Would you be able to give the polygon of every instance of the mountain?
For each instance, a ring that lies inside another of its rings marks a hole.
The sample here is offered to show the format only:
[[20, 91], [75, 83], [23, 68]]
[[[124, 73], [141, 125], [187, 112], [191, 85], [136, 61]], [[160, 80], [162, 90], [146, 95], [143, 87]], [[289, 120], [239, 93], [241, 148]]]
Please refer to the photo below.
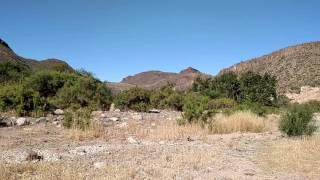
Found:
[[318, 42], [313, 42], [301, 44], [293, 46], [279, 50], [267, 55], [242, 62], [222, 70], [219, 74], [222, 74], [231, 71], [237, 73], [242, 73], [248, 71], [252, 71], [260, 73], [269, 73], [276, 76], [278, 81], [278, 91], [283, 93], [286, 92], [299, 92], [302, 86], [309, 86], [313, 87], [320, 86], [320, 41]]
[[37, 60], [24, 58], [16, 54], [10, 47], [6, 42], [1, 39], [0, 40], [0, 63], [7, 62], [11, 62], [20, 63], [24, 64], [28, 66], [32, 69], [37, 70], [41, 69], [60, 70], [73, 70], [67, 63], [61, 60], [55, 59], [50, 59], [39, 61]]
[[126, 77], [119, 83], [112, 83], [108, 82], [107, 85], [116, 92], [134, 87], [139, 87], [149, 89], [158, 89], [168, 84], [169, 83], [174, 84], [176, 89], [179, 90], [185, 90], [190, 88], [195, 78], [199, 76], [206, 77], [208, 77], [208, 75], [204, 74], [197, 70], [191, 67], [188, 68], [178, 73], [167, 72], [157, 71], [150, 71], [139, 73], [135, 75]]

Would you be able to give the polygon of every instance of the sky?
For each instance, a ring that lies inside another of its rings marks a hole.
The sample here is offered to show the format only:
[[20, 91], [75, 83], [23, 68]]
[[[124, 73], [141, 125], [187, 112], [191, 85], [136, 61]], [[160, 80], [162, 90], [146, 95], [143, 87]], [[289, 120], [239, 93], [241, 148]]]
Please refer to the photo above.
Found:
[[36, 59], [58, 58], [64, 60], [76, 69], [83, 68], [94, 73], [98, 79], [117, 82], [126, 76], [149, 70], [158, 70], [172, 72], [177, 72], [190, 66], [210, 74], [216, 74], [222, 69], [244, 60], [264, 55], [280, 48], [301, 43], [320, 40], [320, 0], [314, 0], [176, 0], [9, 0], [0, 0], [1, 15], [0, 20], [0, 37], [7, 42], [16, 53], [24, 57]]

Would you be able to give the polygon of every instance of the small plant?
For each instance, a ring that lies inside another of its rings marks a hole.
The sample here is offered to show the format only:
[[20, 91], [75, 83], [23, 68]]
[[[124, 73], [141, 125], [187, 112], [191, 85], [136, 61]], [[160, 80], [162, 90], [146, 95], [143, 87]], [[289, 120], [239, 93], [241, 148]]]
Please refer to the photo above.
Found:
[[315, 132], [317, 128], [314, 123], [313, 114], [310, 108], [306, 107], [307, 106], [295, 104], [289, 109], [287, 113], [282, 116], [279, 127], [280, 130], [290, 136], [312, 135]]
[[91, 124], [91, 114], [92, 110], [88, 108], [81, 108], [77, 110], [68, 110], [65, 112], [65, 116], [63, 124], [65, 128], [73, 128], [78, 129], [85, 130], [89, 128]]

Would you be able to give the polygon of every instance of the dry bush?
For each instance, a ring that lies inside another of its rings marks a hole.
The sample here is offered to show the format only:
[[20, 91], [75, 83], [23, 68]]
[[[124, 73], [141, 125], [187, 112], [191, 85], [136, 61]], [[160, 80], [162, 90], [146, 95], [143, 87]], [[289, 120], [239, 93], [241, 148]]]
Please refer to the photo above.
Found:
[[91, 140], [99, 138], [108, 138], [108, 134], [106, 129], [102, 126], [98, 124], [93, 123], [89, 127], [84, 130], [77, 128], [66, 129], [65, 131], [66, 137], [70, 138], [70, 139], [78, 141]]
[[320, 178], [320, 139], [319, 135], [314, 137], [307, 137], [296, 139], [286, 139], [282, 141], [273, 143], [270, 145], [264, 147], [259, 151], [258, 160], [259, 164], [263, 167], [267, 169], [275, 171], [284, 172], [297, 173], [305, 175], [312, 179], [316, 179]]
[[185, 139], [189, 137], [203, 137], [208, 134], [208, 130], [195, 123], [183, 125], [178, 125], [176, 121], [166, 121], [161, 123], [149, 133], [149, 138], [153, 139], [168, 140]]
[[0, 165], [0, 179], [12, 180], [21, 179], [27, 180], [36, 179], [41, 180], [45, 179], [50, 180], [60, 179], [69, 180], [84, 179], [84, 171], [79, 170], [79, 168], [68, 166], [67, 164], [57, 163], [52, 163], [43, 162], [39, 163], [26, 163], [16, 164]]
[[257, 116], [257, 115], [251, 112], [245, 111], [239, 111], [229, 116], [227, 115], [222, 114], [218, 114], [210, 120], [209, 128], [212, 133], [223, 134], [227, 133], [240, 132], [246, 132], [259, 133], [268, 130], [269, 126], [268, 122], [265, 118]]

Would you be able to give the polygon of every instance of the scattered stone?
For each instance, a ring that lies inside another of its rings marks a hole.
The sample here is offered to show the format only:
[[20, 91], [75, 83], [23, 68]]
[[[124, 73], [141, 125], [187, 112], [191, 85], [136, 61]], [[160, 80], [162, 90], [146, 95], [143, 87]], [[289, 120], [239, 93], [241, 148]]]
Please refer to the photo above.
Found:
[[56, 109], [54, 112], [55, 115], [64, 115], [64, 111], [60, 109]]
[[122, 123], [115, 126], [118, 126], [116, 127], [123, 128], [128, 126], [129, 125], [125, 122]]
[[10, 127], [15, 125], [15, 118], [0, 117], [0, 127]]
[[119, 121], [121, 120], [117, 117], [112, 117], [110, 118], [109, 119], [109, 120], [114, 122]]
[[191, 142], [194, 141], [190, 136], [187, 138], [187, 141]]
[[147, 112], [151, 113], [160, 113], [161, 111], [157, 109], [152, 109]]
[[106, 167], [107, 163], [106, 165], [106, 162], [96, 162], [93, 164], [94, 168], [98, 169], [102, 169], [102, 168]]
[[43, 156], [39, 155], [37, 152], [30, 150], [32, 151], [28, 152], [28, 154], [26, 160], [27, 161], [39, 161], [43, 160]]
[[248, 169], [244, 171], [244, 175], [249, 176], [254, 176], [256, 173], [256, 171], [251, 169]]
[[134, 114], [132, 117], [132, 119], [137, 120], [139, 121], [143, 119], [143, 116], [139, 114]]
[[132, 144], [137, 144], [139, 142], [134, 139], [135, 138], [130, 137], [126, 139], [128, 140], [127, 141]]
[[47, 122], [47, 118], [45, 117], [39, 117], [41, 118], [37, 118], [35, 122], [38, 123]]
[[115, 109], [114, 112], [121, 112], [121, 110], [119, 109]]
[[21, 117], [16, 120], [16, 124], [17, 126], [21, 126], [28, 125], [30, 122], [27, 118], [23, 117]]
[[58, 121], [63, 121], [64, 120], [64, 116], [63, 115], [59, 115], [56, 119]]

